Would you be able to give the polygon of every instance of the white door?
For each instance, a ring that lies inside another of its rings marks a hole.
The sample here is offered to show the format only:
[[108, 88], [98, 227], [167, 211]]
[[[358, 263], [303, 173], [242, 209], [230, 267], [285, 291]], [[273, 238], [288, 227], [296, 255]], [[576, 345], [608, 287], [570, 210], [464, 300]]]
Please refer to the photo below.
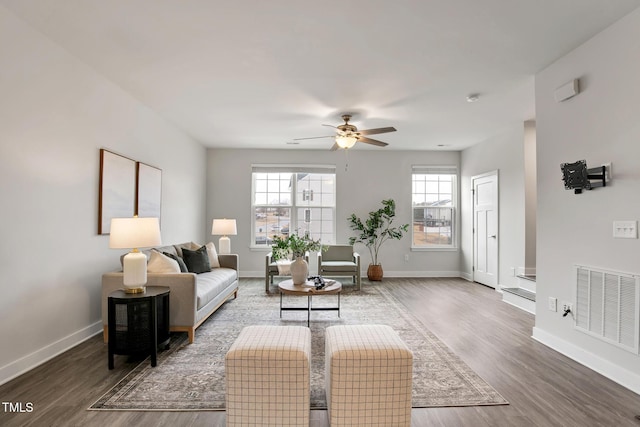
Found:
[[473, 280], [496, 289], [498, 282], [498, 180], [497, 171], [472, 178], [473, 200], [474, 255], [473, 260], [474, 265]]

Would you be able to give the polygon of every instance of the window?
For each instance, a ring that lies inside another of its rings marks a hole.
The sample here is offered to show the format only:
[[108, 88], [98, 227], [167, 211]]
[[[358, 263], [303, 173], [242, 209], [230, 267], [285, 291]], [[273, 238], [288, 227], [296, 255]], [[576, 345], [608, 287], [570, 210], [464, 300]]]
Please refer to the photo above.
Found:
[[414, 166], [412, 170], [412, 248], [454, 248], [456, 244], [455, 228], [456, 222], [456, 182], [457, 170], [453, 167], [432, 167]]
[[287, 236], [291, 231], [300, 234], [308, 234], [314, 239], [320, 239], [323, 244], [335, 244], [335, 166], [288, 166], [254, 165], [252, 169], [253, 192], [252, 197], [252, 231], [252, 246], [260, 247], [272, 245], [273, 236]]

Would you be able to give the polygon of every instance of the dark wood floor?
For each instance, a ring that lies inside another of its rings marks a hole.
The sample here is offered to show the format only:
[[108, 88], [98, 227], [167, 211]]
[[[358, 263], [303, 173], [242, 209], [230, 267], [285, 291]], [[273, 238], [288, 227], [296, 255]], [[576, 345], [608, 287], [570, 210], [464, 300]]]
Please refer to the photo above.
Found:
[[[640, 413], [640, 396], [534, 341], [531, 337], [534, 320], [532, 315], [501, 302], [500, 295], [491, 289], [459, 279], [385, 279], [383, 283], [429, 329], [510, 402], [507, 406], [413, 409], [411, 426], [509, 426], [640, 426], [640, 421], [634, 419], [635, 414]], [[107, 369], [107, 349], [100, 336], [96, 336], [47, 363], [0, 387], [0, 401], [5, 402], [32, 402], [32, 413], [6, 413], [0, 406], [0, 426], [225, 426], [225, 412], [146, 412], [86, 411], [87, 407], [125, 375], [135, 365], [120, 362], [112, 372]], [[311, 427], [328, 426], [326, 411], [311, 411]]]

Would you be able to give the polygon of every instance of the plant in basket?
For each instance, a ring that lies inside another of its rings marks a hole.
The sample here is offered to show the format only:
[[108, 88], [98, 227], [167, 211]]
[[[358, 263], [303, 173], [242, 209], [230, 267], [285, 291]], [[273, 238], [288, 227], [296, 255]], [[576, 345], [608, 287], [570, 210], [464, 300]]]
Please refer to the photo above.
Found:
[[409, 224], [404, 224], [397, 227], [392, 226], [395, 216], [395, 201], [392, 199], [382, 201], [382, 207], [375, 211], [369, 212], [369, 217], [364, 221], [354, 214], [349, 217], [349, 224], [351, 229], [357, 232], [357, 236], [348, 238], [351, 245], [358, 243], [364, 244], [368, 249], [370, 253], [372, 261], [367, 271], [368, 280], [378, 281], [382, 279], [383, 275], [382, 265], [378, 261], [378, 254], [381, 247], [387, 240], [393, 239], [400, 240], [408, 230]]

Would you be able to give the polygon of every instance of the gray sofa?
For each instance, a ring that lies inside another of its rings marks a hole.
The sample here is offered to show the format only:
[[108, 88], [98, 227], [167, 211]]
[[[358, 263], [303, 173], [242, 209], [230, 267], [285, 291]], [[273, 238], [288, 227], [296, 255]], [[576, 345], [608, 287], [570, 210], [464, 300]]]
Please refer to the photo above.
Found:
[[[220, 267], [204, 273], [148, 273], [146, 286], [165, 286], [170, 288], [170, 331], [187, 331], [190, 344], [194, 342], [195, 329], [199, 326], [226, 301], [232, 297], [237, 297], [238, 285], [238, 255], [234, 254], [228, 255], [218, 255]], [[102, 274], [102, 315], [104, 338], [106, 343], [108, 339], [107, 300], [110, 293], [123, 287], [123, 275], [121, 271]], [[200, 246], [190, 242], [177, 245], [165, 246], [156, 249], [160, 252], [167, 252], [182, 258], [182, 248], [195, 250]]]

